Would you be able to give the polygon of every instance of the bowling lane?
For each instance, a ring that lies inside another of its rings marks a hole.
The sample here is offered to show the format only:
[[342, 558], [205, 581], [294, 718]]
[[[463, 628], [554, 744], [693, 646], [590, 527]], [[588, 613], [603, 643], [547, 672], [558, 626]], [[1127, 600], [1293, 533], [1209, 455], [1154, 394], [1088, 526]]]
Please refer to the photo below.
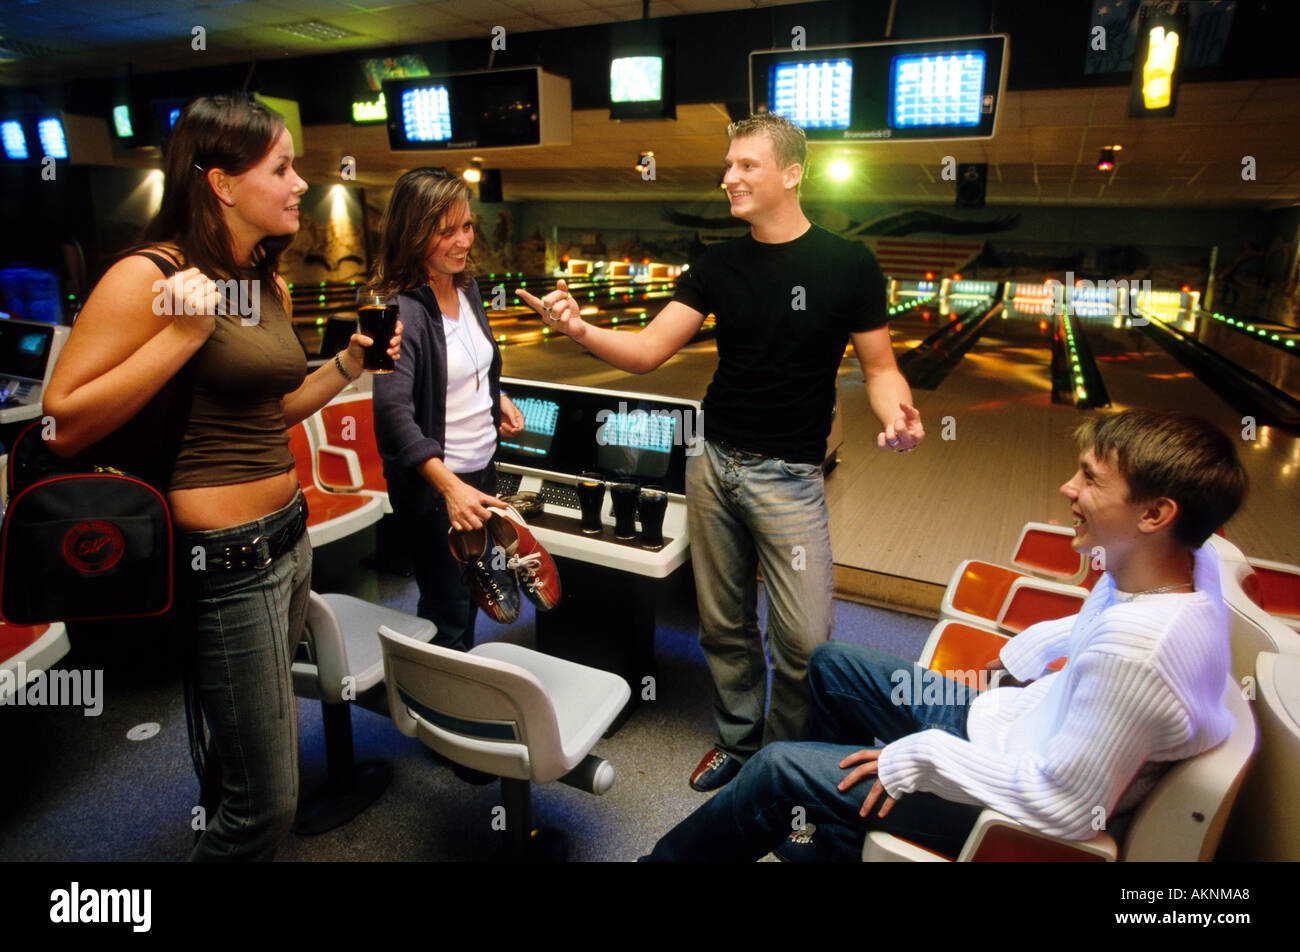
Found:
[[[1243, 415], [1139, 329], [1116, 329], [1106, 321], [1084, 321], [1084, 331], [1100, 369], [1114, 409], [1145, 407], [1181, 410], [1203, 416], [1231, 436], [1239, 437], [1250, 432], [1243, 424]], [[1237, 446], [1252, 486], [1240, 511], [1225, 527], [1226, 536], [1253, 557], [1300, 564], [1300, 525], [1292, 516], [1300, 489], [1300, 437], [1276, 427], [1258, 426], [1253, 439], [1243, 439]]]
[[[927, 431], [927, 441], [913, 454], [882, 453], [874, 444], [880, 428], [869, 405], [860, 369], [850, 347], [840, 368], [839, 386], [844, 439], [838, 466], [826, 481], [838, 591], [868, 599], [878, 598], [931, 610], [958, 561], [968, 557], [1005, 562], [1025, 521], [1069, 522], [1068, 506], [1058, 490], [1071, 473], [1078, 453], [1072, 435], [1083, 416], [1073, 406], [1051, 403], [1051, 317], [1010, 308], [992, 319], [982, 336], [935, 390], [913, 391]], [[638, 376], [616, 371], [567, 339], [540, 339], [504, 347], [505, 372], [510, 376], [699, 399], [717, 367], [713, 340], [693, 342], [652, 373]], [[1108, 348], [1088, 337], [1102, 362], [1102, 372], [1116, 406], [1179, 406], [1206, 414], [1229, 433], [1241, 431], [1240, 418], [1225, 407], [1200, 411], [1212, 394], [1148, 340]], [[1265, 428], [1246, 454], [1265, 462], [1250, 467], [1257, 491], [1230, 529], [1233, 538], [1261, 557], [1300, 562], [1293, 534], [1275, 518], [1280, 506], [1292, 508], [1300, 460], [1294, 439]], [[941, 326], [937, 301], [926, 308], [897, 313], [891, 320], [891, 337], [897, 356]], [[620, 321], [620, 328], [639, 329], [639, 321]], [[522, 314], [519, 327], [529, 327], [529, 318]]]
[[[937, 587], [945, 585], [959, 560], [979, 557], [1005, 562], [1025, 521], [1066, 521], [1069, 511], [1056, 489], [1069, 476], [1076, 455], [1071, 434], [1081, 415], [1072, 407], [1051, 403], [1051, 319], [1008, 309], [992, 319], [978, 341], [935, 389], [912, 391], [927, 432], [926, 441], [913, 453], [881, 452], [874, 444], [880, 427], [869, 407], [864, 382], [856, 361], [843, 363], [839, 377], [845, 436], [838, 467], [827, 482], [835, 563], [849, 570], [838, 583], [843, 590], [860, 583], [863, 597], [896, 598], [922, 609], [937, 605]], [[920, 317], [890, 327], [897, 357], [908, 342], [933, 331], [938, 323]]]

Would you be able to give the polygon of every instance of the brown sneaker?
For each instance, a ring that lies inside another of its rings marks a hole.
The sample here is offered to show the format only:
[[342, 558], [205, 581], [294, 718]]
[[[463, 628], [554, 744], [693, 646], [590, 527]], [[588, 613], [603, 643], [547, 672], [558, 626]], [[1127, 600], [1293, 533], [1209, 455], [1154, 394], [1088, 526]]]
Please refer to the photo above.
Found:
[[502, 624], [510, 624], [518, 619], [520, 612], [519, 586], [513, 570], [508, 566], [509, 556], [500, 544], [489, 546], [489, 534], [486, 527], [475, 530], [449, 530], [448, 544], [474, 601], [494, 620]]

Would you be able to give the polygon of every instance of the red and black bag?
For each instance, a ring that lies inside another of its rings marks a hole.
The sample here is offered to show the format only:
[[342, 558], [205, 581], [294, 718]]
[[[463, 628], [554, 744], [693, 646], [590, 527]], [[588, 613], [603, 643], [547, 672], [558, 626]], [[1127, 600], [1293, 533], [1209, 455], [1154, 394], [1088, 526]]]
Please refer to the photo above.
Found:
[[162, 492], [139, 477], [105, 466], [81, 467], [52, 453], [41, 437], [40, 421], [22, 431], [10, 451], [8, 502], [0, 535], [0, 615], [10, 625], [159, 615], [170, 609], [174, 592], [173, 528], [169, 509]]
[[[174, 534], [170, 511], [164, 496], [191, 407], [194, 366], [193, 358], [127, 423], [70, 460], [55, 455], [44, 439], [45, 420], [38, 420], [21, 432], [10, 449], [6, 485], [8, 503], [0, 533], [0, 618], [10, 624], [25, 624], [162, 615], [170, 609], [175, 589]], [[167, 278], [178, 269], [174, 261], [144, 251]]]

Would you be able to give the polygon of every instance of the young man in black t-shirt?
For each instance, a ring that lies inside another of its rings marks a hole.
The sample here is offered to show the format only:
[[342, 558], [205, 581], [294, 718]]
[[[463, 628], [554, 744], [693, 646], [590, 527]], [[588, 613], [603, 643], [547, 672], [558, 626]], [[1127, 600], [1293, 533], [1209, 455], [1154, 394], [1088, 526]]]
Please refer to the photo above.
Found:
[[[832, 563], [821, 465], [831, 424], [838, 366], [850, 338], [863, 370], [872, 409], [883, 427], [877, 446], [906, 453], [925, 436], [906, 381], [897, 369], [887, 329], [884, 278], [871, 250], [811, 224], [801, 211], [797, 191], [806, 154], [804, 133], [785, 119], [766, 113], [731, 125], [724, 180], [733, 215], [751, 224], [749, 236], [709, 247], [678, 280], [674, 298], [643, 331], [632, 335], [587, 325], [562, 280], [542, 301], [520, 289], [520, 298], [543, 314], [545, 321], [617, 368], [640, 374], [656, 368], [692, 339], [707, 313], [716, 314], [719, 367], [704, 399], [703, 451], [689, 458], [687, 476], [688, 527], [699, 605], [702, 645], [714, 679], [718, 740], [691, 775], [691, 786], [704, 792], [726, 784], [763, 743], [803, 738], [808, 718], [807, 659], [815, 646], [829, 639], [832, 625]], [[772, 703], [764, 721], [767, 664], [757, 623], [756, 568], [761, 565], [768, 595], [768, 640], [772, 657]]]

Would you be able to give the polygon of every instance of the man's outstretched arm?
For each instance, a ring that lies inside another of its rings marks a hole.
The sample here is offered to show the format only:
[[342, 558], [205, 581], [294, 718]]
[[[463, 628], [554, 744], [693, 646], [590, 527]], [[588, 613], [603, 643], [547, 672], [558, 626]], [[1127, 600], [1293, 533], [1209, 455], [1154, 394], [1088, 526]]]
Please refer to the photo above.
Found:
[[868, 331], [851, 334], [855, 351], [863, 371], [869, 402], [882, 427], [882, 431], [877, 437], [877, 446], [882, 449], [904, 452], [913, 448], [924, 439], [924, 430], [918, 413], [912, 403], [912, 396], [909, 385], [897, 367], [887, 325]]
[[587, 324], [581, 317], [579, 306], [568, 291], [566, 282], [559, 280], [555, 290], [540, 299], [520, 288], [516, 291], [520, 299], [539, 313], [548, 327], [562, 332], [611, 365], [631, 373], [645, 373], [657, 368], [692, 339], [704, 319], [704, 315], [677, 300], [668, 303], [645, 328], [638, 332], [619, 332]]

